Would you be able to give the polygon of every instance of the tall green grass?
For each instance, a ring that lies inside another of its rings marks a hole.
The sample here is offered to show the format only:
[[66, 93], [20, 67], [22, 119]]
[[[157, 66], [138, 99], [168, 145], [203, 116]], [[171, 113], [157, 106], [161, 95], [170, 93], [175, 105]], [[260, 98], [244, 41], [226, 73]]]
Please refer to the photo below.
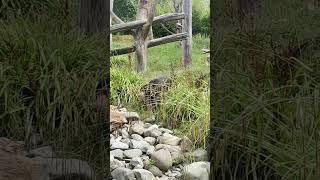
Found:
[[[17, 17], [0, 21], [0, 136], [5, 136], [12, 139], [25, 140], [30, 149], [30, 135], [35, 132], [39, 132], [44, 143], [52, 146], [59, 156], [75, 157], [89, 161], [93, 165], [101, 169], [105, 167], [105, 161], [101, 166], [101, 160], [105, 158], [106, 150], [101, 136], [104, 129], [96, 114], [96, 88], [99, 79], [105, 79], [106, 73], [106, 42], [102, 42], [99, 37], [83, 38], [76, 32], [63, 33], [57, 29], [57, 25], [45, 16], [36, 20], [23, 17]], [[61, 127], [55, 127], [56, 120], [61, 122]]]
[[[229, 16], [216, 23], [220, 25], [214, 38], [214, 53], [212, 67], [213, 97], [211, 131], [210, 141], [212, 145], [210, 152], [213, 158], [211, 174], [216, 179], [265, 179], [308, 180], [319, 179], [319, 131], [320, 113], [319, 104], [320, 100], [319, 91], [319, 57], [317, 53], [319, 49], [319, 40], [316, 40], [318, 30], [320, 27], [318, 22], [319, 14], [315, 11], [309, 11], [305, 9], [301, 1], [269, 1], [262, 4], [262, 15], [257, 24], [257, 28], [254, 35], [244, 32], [237, 31], [237, 21], [233, 24]], [[311, 45], [302, 51], [302, 56], [295, 58], [296, 64], [286, 69], [281, 69], [277, 64], [290, 61], [284, 52], [294, 45], [302, 44], [307, 39]], [[284, 83], [279, 81], [278, 76], [290, 80]], [[251, 62], [255, 62], [261, 66], [252, 66]]]

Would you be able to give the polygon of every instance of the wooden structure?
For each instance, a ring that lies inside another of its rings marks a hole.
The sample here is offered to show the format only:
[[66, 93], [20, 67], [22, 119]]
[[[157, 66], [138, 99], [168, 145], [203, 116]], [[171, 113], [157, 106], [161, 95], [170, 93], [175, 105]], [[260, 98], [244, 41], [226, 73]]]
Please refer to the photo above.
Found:
[[[135, 21], [128, 22], [124, 22], [113, 12], [112, 8], [110, 10], [111, 20], [118, 24], [111, 26], [110, 33], [115, 33], [129, 30], [133, 36], [135, 41], [134, 44], [128, 47], [116, 49], [112, 49], [110, 55], [114, 56], [132, 53], [134, 52], [136, 53], [137, 63], [136, 69], [138, 72], [142, 72], [146, 70], [147, 66], [147, 49], [151, 47], [157, 46], [168, 43], [183, 40], [182, 50], [184, 55], [183, 58], [183, 64], [188, 68], [191, 64], [191, 58], [192, 28], [191, 23], [192, 19], [191, 12], [191, 0], [184, 0], [184, 9], [183, 13], [170, 13], [158, 16], [155, 17], [156, 10], [157, 0], [139, 0], [138, 9]], [[179, 20], [183, 20], [183, 31], [179, 33], [174, 34], [160, 38], [154, 39], [147, 39], [151, 29], [152, 25], [169, 21], [177, 21]], [[109, 1], [113, 4], [113, 0]], [[112, 5], [109, 6], [112, 7], [114, 6]]]

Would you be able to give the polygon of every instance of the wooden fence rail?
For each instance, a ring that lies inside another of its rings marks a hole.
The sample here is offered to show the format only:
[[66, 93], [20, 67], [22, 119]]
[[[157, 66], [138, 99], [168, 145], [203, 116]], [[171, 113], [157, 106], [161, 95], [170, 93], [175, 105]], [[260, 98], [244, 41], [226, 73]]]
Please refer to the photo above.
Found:
[[[111, 55], [114, 56], [132, 53], [135, 52], [137, 59], [137, 65], [136, 70], [139, 72], [145, 71], [147, 62], [147, 48], [153, 47], [172, 42], [184, 40], [185, 44], [182, 48], [185, 55], [184, 60], [186, 66], [191, 64], [191, 45], [190, 45], [192, 36], [191, 31], [189, 26], [191, 23], [191, 17], [188, 13], [191, 13], [190, 6], [191, 0], [185, 0], [187, 10], [187, 14], [183, 13], [169, 13], [155, 17], [156, 8], [157, 0], [139, 0], [137, 15], [137, 20], [129, 22], [124, 22], [110, 9], [111, 20], [119, 24], [112, 25], [110, 29], [111, 33], [116, 33], [126, 31], [130, 31], [133, 36], [135, 41], [134, 44], [128, 47], [116, 49], [111, 50]], [[171, 21], [178, 21], [182, 20], [185, 32], [183, 32], [163, 37], [155, 39], [147, 40], [147, 37], [151, 30], [152, 25], [166, 22]], [[113, 0], [109, 2], [113, 3]], [[113, 7], [113, 4], [112, 5], [109, 7]], [[188, 58], [190, 59], [185, 59], [185, 57]]]

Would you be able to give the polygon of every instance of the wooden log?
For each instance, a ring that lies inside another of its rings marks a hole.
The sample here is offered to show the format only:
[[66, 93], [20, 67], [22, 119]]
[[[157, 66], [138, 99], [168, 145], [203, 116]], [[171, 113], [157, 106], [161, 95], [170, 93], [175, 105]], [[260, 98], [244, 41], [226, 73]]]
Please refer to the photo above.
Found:
[[120, 19], [112, 10], [110, 13], [112, 20], [114, 20], [116, 23], [121, 24], [125, 23], [122, 19], [121, 21], [121, 17]]
[[144, 19], [140, 20], [138, 20], [125, 23], [115, 25], [111, 26], [110, 31], [111, 33], [115, 33], [128, 30], [135, 29], [143, 26], [147, 21]]
[[133, 46], [123, 48], [119, 48], [117, 49], [111, 50], [111, 56], [116, 56], [120, 55], [127, 54], [135, 52], [135, 48], [136, 49], [134, 45], [131, 45]]
[[[115, 18], [114, 20], [116, 20], [119, 24], [111, 26], [111, 33], [113, 33], [134, 29], [141, 27], [147, 23], [147, 20], [143, 19], [129, 22], [125, 23], [121, 23], [123, 22], [120, 18], [118, 19]], [[180, 19], [184, 19], [184, 14], [182, 13], [167, 13], [169, 14], [162, 15], [155, 17], [152, 23], [153, 24], [157, 24], [169, 21], [179, 20]]]
[[188, 34], [188, 38], [182, 42], [182, 46], [183, 58], [183, 63], [186, 68], [190, 67], [192, 62], [192, 0], [184, 0], [183, 5], [183, 11], [185, 15], [185, 18], [183, 22], [183, 26], [182, 31], [187, 33]]
[[[188, 37], [187, 33], [178, 33], [180, 34], [176, 34], [167, 36], [160, 38], [154, 39], [146, 42], [147, 46], [147, 48], [149, 48], [157, 46], [164, 44], [171, 43], [171, 42], [180, 41], [187, 38]], [[111, 56], [115, 56], [119, 55], [128, 54], [134, 52], [136, 49], [135, 45], [133, 45], [128, 47], [111, 50]]]
[[188, 37], [187, 33], [178, 33], [180, 34], [175, 34], [159, 38], [151, 40], [148, 42], [146, 43], [148, 43], [147, 47], [151, 47], [158, 46], [163, 44], [172, 43], [170, 42], [180, 41], [186, 39]]
[[184, 13], [168, 13], [163, 15], [157, 16], [155, 17], [153, 21], [153, 24], [164, 23], [162, 22], [173, 21], [183, 19], [184, 19], [185, 16]]
[[[176, 13], [182, 13], [182, 2], [184, 1], [180, 0], [172, 0], [174, 8]], [[176, 33], [181, 33], [182, 31], [182, 20], [180, 19], [181, 20], [177, 20], [176, 27]], [[181, 47], [182, 43], [181, 41], [178, 45], [178, 47]]]

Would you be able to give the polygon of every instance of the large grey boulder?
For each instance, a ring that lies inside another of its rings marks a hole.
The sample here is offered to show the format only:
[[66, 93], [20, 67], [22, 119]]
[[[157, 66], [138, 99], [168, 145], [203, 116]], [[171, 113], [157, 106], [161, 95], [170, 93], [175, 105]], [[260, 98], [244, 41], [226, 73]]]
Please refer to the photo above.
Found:
[[149, 171], [144, 169], [134, 169], [133, 171], [137, 180], [155, 180], [155, 178], [153, 174]]
[[169, 151], [164, 149], [161, 149], [151, 154], [151, 158], [154, 162], [155, 160], [155, 165], [160, 169], [164, 171], [167, 171], [172, 165], [172, 159], [171, 155]]
[[114, 170], [111, 172], [112, 178], [116, 179], [117, 180], [136, 180], [135, 176], [133, 171], [127, 168], [119, 167], [121, 168], [118, 168]]
[[210, 169], [210, 164], [211, 163], [202, 161], [200, 162], [196, 162], [188, 165], [184, 167], [182, 176], [184, 180], [207, 180], [209, 179]]

